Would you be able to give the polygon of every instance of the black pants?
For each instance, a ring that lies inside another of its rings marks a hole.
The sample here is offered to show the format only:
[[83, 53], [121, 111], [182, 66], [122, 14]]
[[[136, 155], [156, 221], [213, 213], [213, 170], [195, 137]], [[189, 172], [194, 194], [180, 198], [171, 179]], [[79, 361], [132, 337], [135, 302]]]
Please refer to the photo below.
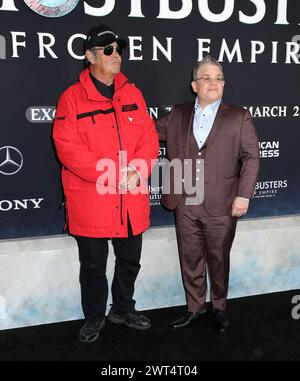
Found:
[[[84, 315], [87, 320], [94, 321], [101, 319], [105, 316], [108, 294], [108, 284], [106, 275], [106, 271], [108, 252], [108, 238], [95, 238], [75, 236], [79, 250], [80, 270], [81, 302]], [[134, 237], [129, 223], [128, 231], [129, 235], [128, 238], [112, 238], [112, 244], [114, 249], [115, 259], [115, 267], [114, 276], [112, 284], [112, 293], [113, 309], [118, 312], [129, 312], [134, 310], [135, 302], [133, 298], [134, 290], [134, 284], [140, 268], [140, 261], [142, 245], [142, 233]]]

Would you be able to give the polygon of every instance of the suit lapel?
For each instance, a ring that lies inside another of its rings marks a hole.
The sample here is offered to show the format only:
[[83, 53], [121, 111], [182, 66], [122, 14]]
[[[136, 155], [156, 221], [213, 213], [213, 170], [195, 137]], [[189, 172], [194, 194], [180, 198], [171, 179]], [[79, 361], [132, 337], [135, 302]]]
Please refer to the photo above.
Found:
[[222, 126], [224, 123], [224, 119], [228, 114], [228, 108], [229, 108], [226, 102], [221, 102], [221, 103], [217, 112], [212, 128], [206, 142], [206, 149], [207, 151], [215, 139]]
[[182, 141], [184, 150], [185, 158], [188, 158], [189, 148], [189, 140], [191, 128], [193, 127], [194, 113], [194, 103], [188, 103], [182, 113], [181, 127]]

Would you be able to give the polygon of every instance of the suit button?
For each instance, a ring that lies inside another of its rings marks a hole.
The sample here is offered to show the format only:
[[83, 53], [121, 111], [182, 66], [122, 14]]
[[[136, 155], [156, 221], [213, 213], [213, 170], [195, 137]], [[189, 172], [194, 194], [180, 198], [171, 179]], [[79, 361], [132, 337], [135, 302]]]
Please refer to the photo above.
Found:
[[201, 152], [199, 152], [198, 155], [201, 156]]
[[185, 181], [183, 178], [182, 180], [183, 184]]
[[197, 176], [196, 180], [199, 181], [199, 178]]

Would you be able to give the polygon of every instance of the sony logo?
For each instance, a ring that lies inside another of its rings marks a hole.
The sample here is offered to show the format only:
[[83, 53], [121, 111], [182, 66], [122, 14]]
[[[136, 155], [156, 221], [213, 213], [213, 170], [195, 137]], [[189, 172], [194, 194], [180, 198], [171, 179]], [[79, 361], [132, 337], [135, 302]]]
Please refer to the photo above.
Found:
[[30, 208], [34, 209], [38, 209], [42, 207], [40, 205], [44, 198], [37, 198], [39, 199], [33, 198], [29, 198], [31, 199], [13, 200], [0, 200], [0, 210], [1, 212], [5, 212], [13, 210], [19, 210], [24, 209], [26, 210]]

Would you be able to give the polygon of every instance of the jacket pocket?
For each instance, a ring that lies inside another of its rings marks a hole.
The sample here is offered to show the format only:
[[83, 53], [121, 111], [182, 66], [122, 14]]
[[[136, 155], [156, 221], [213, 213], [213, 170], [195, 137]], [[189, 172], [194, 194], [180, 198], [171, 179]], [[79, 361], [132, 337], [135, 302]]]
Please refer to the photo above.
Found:
[[223, 179], [227, 179], [225, 180], [229, 179], [233, 179], [238, 177], [238, 173], [234, 173], [236, 174], [225, 174], [227, 175], [223, 176]]
[[83, 113], [77, 115], [78, 127], [79, 132], [91, 132], [96, 131], [100, 129], [107, 129], [112, 127], [113, 123], [113, 122], [111, 118], [114, 112], [114, 108], [109, 108], [111, 109], [103, 109], [105, 110], [100, 109], [87, 112]]

